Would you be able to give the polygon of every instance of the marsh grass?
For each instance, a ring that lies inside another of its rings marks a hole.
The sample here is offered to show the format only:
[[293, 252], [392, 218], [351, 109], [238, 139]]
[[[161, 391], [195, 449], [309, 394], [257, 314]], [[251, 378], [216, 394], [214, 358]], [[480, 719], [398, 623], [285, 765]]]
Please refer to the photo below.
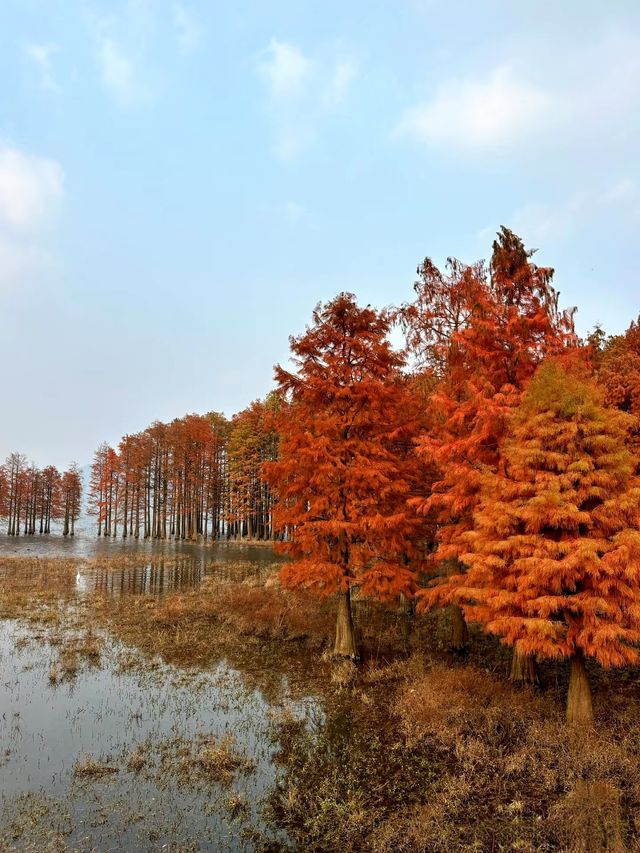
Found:
[[97, 759], [90, 757], [78, 759], [74, 767], [74, 775], [79, 778], [85, 778], [100, 779], [106, 777], [110, 777], [120, 772], [119, 768], [112, 763], [107, 759]]
[[[212, 568], [199, 587], [159, 595], [109, 594], [99, 589], [84, 598], [76, 594], [75, 577], [78, 570], [90, 578], [102, 572], [134, 570], [141, 556], [127, 555], [106, 561], [4, 560], [0, 566], [0, 616], [28, 622], [32, 639], [51, 644], [58, 652], [56, 683], [91, 665], [100, 666], [105, 636], [118, 640], [117, 672], [135, 675], [161, 673], [163, 662], [175, 665], [175, 678], [197, 690], [197, 674], [226, 659], [280, 709], [272, 714], [272, 734], [279, 779], [264, 811], [272, 825], [287, 831], [295, 849], [398, 851], [562, 851], [581, 853], [640, 849], [640, 686], [636, 669], [607, 672], [591, 666], [597, 728], [578, 737], [569, 734], [562, 720], [567, 677], [563, 665], [541, 666], [541, 689], [515, 689], [506, 680], [510, 654], [492, 639], [474, 632], [469, 653], [462, 658], [448, 652], [448, 625], [445, 613], [413, 617], [402, 610], [355, 598], [355, 612], [364, 664], [345, 673], [331, 664], [329, 651], [335, 616], [333, 602], [283, 590], [277, 580], [278, 563], [261, 567], [234, 559]], [[209, 733], [190, 739], [174, 737], [141, 745], [107, 765], [120, 771], [158, 780], [161, 784], [193, 785], [227, 792], [222, 805], [239, 820], [246, 810], [239, 795], [228, 791], [243, 772], [251, 772], [251, 761], [230, 738]], [[290, 697], [320, 697], [324, 713], [310, 721], [281, 704], [283, 691]], [[111, 774], [77, 773], [87, 784]], [[248, 843], [260, 844], [260, 834], [247, 826]], [[180, 567], [165, 557], [165, 569]]]
[[90, 630], [77, 636], [54, 636], [49, 638], [49, 643], [58, 649], [58, 658], [49, 671], [49, 680], [51, 684], [56, 684], [74, 679], [80, 671], [86, 667], [98, 668], [100, 664], [101, 653], [104, 640]]

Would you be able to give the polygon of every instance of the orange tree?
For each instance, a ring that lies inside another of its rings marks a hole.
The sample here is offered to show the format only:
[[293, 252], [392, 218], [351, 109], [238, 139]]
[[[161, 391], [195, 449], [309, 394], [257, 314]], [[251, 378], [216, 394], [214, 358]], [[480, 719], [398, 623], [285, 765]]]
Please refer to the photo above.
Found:
[[[598, 380], [604, 389], [605, 403], [640, 417], [640, 318], [633, 322], [624, 334], [609, 337], [602, 347], [596, 349], [594, 361]], [[640, 467], [640, 429], [636, 428], [631, 438], [631, 443], [636, 455], [636, 462]], [[601, 333], [596, 332], [595, 338], [602, 337]]]
[[276, 366], [276, 381], [285, 401], [278, 415], [279, 449], [278, 459], [263, 466], [264, 476], [277, 493], [273, 524], [286, 538], [277, 546], [292, 558], [282, 569], [281, 578], [286, 586], [307, 588], [322, 596], [338, 594], [338, 606], [334, 652], [337, 656], [358, 657], [351, 608], [351, 592], [354, 587], [381, 600], [414, 593], [418, 562], [411, 559], [420, 522], [408, 505], [414, 466], [408, 448], [414, 408], [407, 380], [400, 373], [404, 357], [393, 350], [387, 338], [391, 321], [387, 313], [357, 306], [354, 295], [343, 293], [327, 304], [316, 306], [312, 325], [299, 337], [289, 339], [296, 369], [293, 373]]
[[[418, 440], [418, 451], [424, 461], [433, 461], [439, 471], [428, 497], [416, 500], [417, 509], [438, 524], [435, 562], [441, 571], [434, 586], [420, 593], [420, 606], [453, 605], [454, 622], [451, 646], [463, 649], [467, 642], [467, 629], [460, 610], [455, 606], [457, 585], [464, 583], [464, 565], [460, 558], [465, 549], [464, 536], [471, 529], [480, 487], [480, 472], [483, 466], [497, 466], [508, 413], [518, 404], [524, 387], [545, 355], [556, 352], [575, 342], [571, 312], [558, 311], [557, 296], [551, 284], [553, 269], [537, 267], [520, 239], [504, 227], [495, 241], [488, 271], [483, 264], [468, 266], [450, 260], [448, 275], [440, 272], [428, 258], [420, 268], [415, 302], [402, 312], [410, 344], [437, 380], [431, 400], [431, 427]], [[518, 668], [512, 674], [520, 678]]]
[[474, 529], [466, 534], [467, 551], [462, 558], [469, 569], [455, 593], [455, 600], [464, 606], [465, 614], [523, 654], [546, 658], [569, 658], [571, 662], [567, 717], [572, 724], [592, 722], [591, 696], [584, 664], [585, 656], [594, 658], [605, 667], [637, 663], [640, 653], [640, 480], [635, 474], [633, 458], [625, 443], [634, 418], [604, 405], [602, 394], [595, 384], [554, 360], [540, 367], [511, 423], [511, 436], [505, 441], [501, 469], [484, 473], [478, 509], [474, 517]]

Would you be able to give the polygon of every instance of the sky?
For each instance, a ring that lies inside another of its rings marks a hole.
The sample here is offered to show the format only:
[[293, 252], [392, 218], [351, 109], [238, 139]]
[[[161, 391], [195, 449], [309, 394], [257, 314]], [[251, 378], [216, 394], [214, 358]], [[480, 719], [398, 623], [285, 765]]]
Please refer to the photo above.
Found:
[[3, 382], [0, 428], [0, 458], [17, 449], [40, 464], [88, 463], [97, 444], [191, 412], [236, 412], [272, 388], [273, 364], [287, 361], [289, 335], [302, 332], [315, 304], [346, 290], [377, 306], [410, 300], [417, 266], [427, 255], [442, 265], [450, 255], [469, 263], [489, 256], [496, 228], [507, 224], [537, 251], [537, 263], [554, 267], [562, 306], [578, 305], [577, 326], [585, 334], [598, 322], [610, 333], [622, 332], [640, 312], [637, 254], [640, 213], [640, 5], [637, 1], [451, 0], [270, 0], [0, 0], [0, 366]]

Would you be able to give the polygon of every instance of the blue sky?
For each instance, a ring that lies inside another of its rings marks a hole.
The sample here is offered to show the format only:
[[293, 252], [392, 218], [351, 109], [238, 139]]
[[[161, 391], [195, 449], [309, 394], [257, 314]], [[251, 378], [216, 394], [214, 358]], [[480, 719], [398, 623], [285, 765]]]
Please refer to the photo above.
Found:
[[315, 303], [346, 289], [377, 305], [409, 300], [416, 265], [428, 254], [441, 264], [449, 254], [470, 262], [487, 255], [497, 226], [507, 224], [539, 251], [539, 263], [553, 265], [563, 305], [578, 305], [578, 326], [584, 333], [598, 321], [610, 332], [621, 332], [640, 311], [636, 256], [640, 208], [640, 5], [635, 2], [490, 2], [399, 0], [395, 2], [206, 2], [195, 0], [3, 0], [0, 11], [0, 356], [4, 385], [0, 456], [18, 448], [42, 464], [86, 463], [97, 443], [191, 411], [236, 411], [270, 389], [273, 363], [287, 358], [287, 336], [302, 331]]

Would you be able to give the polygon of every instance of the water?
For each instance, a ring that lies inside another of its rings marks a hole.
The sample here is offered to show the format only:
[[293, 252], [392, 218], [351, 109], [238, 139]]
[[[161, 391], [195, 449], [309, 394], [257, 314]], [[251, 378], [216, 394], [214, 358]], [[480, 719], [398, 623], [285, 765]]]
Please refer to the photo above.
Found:
[[[225, 580], [225, 566], [244, 562], [246, 572], [258, 574], [280, 558], [269, 544], [244, 544], [240, 542], [211, 541], [207, 543], [179, 542], [157, 540], [107, 539], [82, 533], [72, 538], [53, 535], [9, 537], [0, 534], [0, 578], [3, 572], [2, 557], [75, 558], [100, 561], [98, 565], [79, 566], [78, 591], [105, 591], [116, 595], [124, 592], [162, 594], [197, 587], [207, 575], [214, 574]], [[118, 569], [118, 558], [136, 558], [128, 565]]]
[[0, 533], [0, 556], [63, 557], [99, 558], [122, 555], [138, 555], [145, 557], [175, 556], [180, 555], [193, 558], [196, 562], [206, 562], [229, 559], [256, 561], [272, 561], [277, 558], [270, 544], [245, 544], [241, 541], [210, 540], [206, 542], [195, 542], [166, 540], [121, 538], [109, 539], [92, 535], [88, 532], [81, 532], [73, 537], [63, 537], [58, 535], [8, 536]]
[[[60, 663], [71, 643], [82, 647], [83, 637], [70, 628], [63, 630], [8, 619], [0, 622], [0, 850], [5, 839], [18, 849], [38, 850], [62, 841], [73, 850], [251, 850], [264, 841], [284, 843], [287, 839], [263, 823], [262, 806], [276, 779], [271, 714], [281, 712], [281, 697], [294, 715], [303, 716], [315, 711], [315, 699], [289, 699], [285, 677], [276, 704], [224, 660], [203, 669], [177, 668], [157, 659], [150, 661], [103, 631], [96, 636], [102, 643], [99, 658], [76, 653], [77, 672], [66, 675]], [[76, 579], [77, 602], [97, 592], [121, 595], [161, 595], [171, 590], [197, 586], [206, 574], [224, 571], [225, 564], [245, 559], [257, 573], [275, 558], [270, 548], [256, 546], [137, 543], [132, 545], [83, 539], [67, 542], [51, 538], [10, 540], [0, 538], [0, 555], [111, 557], [136, 554], [135, 566], [110, 573], [105, 567], [80, 566]], [[238, 764], [217, 777], [202, 769], [202, 756], [208, 756], [212, 744], [227, 747]], [[89, 758], [114, 771], [100, 776], [78, 776], [76, 769], [86, 767]]]

